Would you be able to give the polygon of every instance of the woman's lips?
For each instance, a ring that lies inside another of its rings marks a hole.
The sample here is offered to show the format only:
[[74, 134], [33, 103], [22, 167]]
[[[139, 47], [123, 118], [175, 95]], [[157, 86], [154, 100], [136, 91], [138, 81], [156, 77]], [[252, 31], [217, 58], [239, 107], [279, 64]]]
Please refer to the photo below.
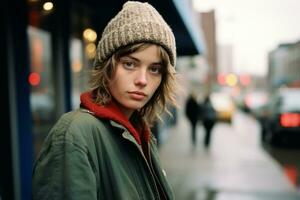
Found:
[[144, 99], [147, 95], [145, 93], [137, 91], [131, 91], [133, 92], [129, 92], [129, 94], [132, 99], [140, 101]]

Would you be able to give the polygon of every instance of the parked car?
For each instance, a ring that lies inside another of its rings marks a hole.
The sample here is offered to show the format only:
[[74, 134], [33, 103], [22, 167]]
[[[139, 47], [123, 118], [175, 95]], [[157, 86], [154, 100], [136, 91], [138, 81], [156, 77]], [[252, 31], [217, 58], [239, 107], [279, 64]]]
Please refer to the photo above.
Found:
[[268, 117], [269, 113], [268, 107], [268, 103], [270, 100], [270, 96], [268, 92], [260, 90], [256, 91], [249, 92], [246, 96], [245, 94], [244, 103], [244, 111], [250, 114], [256, 118], [260, 124], [261, 130], [261, 139], [264, 143], [266, 136], [265, 138], [266, 130], [266, 118]]
[[268, 101], [269, 97], [269, 96], [268, 92], [261, 90], [256, 90], [247, 93], [244, 98], [244, 109], [250, 113], [254, 113], [260, 109], [264, 106], [265, 106]]
[[300, 88], [284, 88], [286, 89], [281, 89], [272, 97], [267, 109], [267, 114], [264, 119], [265, 139], [269, 142], [274, 145], [291, 145], [295, 144], [299, 142], [300, 136]]
[[212, 105], [216, 111], [217, 113], [217, 117], [219, 121], [230, 122], [232, 121], [232, 118], [235, 111], [235, 106], [233, 100], [230, 95], [224, 92], [215, 92], [210, 95], [210, 99], [212, 103]]
[[261, 139], [262, 142], [266, 142], [266, 135], [268, 123], [268, 119], [270, 115], [270, 109], [268, 103], [267, 101], [266, 103], [259, 106], [255, 108], [248, 112], [256, 118], [260, 125], [260, 129]]

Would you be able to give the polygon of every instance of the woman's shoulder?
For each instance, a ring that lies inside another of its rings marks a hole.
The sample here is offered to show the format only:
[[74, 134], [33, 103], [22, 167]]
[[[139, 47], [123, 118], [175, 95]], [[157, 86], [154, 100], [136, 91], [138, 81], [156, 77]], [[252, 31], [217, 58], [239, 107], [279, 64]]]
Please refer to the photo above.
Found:
[[55, 125], [54, 128], [63, 130], [67, 130], [71, 128], [83, 128], [96, 125], [100, 123], [101, 123], [102, 120], [95, 117], [92, 112], [89, 111], [84, 109], [79, 109], [63, 114]]
[[101, 130], [105, 130], [106, 127], [105, 122], [106, 121], [95, 117], [92, 113], [87, 110], [82, 109], [78, 109], [73, 111], [63, 114], [54, 126], [50, 132], [48, 139], [55, 143], [67, 142], [74, 143], [86, 143], [89, 137], [92, 138], [94, 132], [101, 132]]
[[63, 114], [52, 128], [49, 133], [44, 142], [40, 154], [40, 159], [52, 152], [55, 152], [61, 154], [67, 149], [70, 151], [75, 152], [79, 151], [85, 154], [86, 153], [93, 149], [96, 144], [98, 144], [95, 138], [101, 139], [104, 132], [108, 130], [106, 125], [107, 123], [105, 120], [97, 118], [91, 113], [85, 110], [79, 109]]

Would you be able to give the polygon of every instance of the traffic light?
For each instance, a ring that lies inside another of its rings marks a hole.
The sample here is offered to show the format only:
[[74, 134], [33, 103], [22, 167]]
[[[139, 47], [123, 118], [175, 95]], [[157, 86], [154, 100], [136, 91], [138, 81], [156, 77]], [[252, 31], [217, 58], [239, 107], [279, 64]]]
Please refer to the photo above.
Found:
[[227, 85], [232, 87], [237, 85], [238, 81], [237, 76], [235, 74], [231, 73], [227, 75], [226, 76], [226, 83]]
[[251, 80], [250, 76], [245, 74], [244, 75], [240, 75], [239, 77], [239, 81], [242, 86], [248, 86], [250, 84]]

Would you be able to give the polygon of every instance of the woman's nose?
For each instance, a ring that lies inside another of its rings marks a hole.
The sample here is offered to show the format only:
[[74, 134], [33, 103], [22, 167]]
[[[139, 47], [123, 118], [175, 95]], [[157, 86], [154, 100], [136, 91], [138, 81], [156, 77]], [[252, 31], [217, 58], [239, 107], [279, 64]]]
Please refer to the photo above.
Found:
[[146, 86], [147, 84], [147, 75], [146, 70], [142, 70], [142, 69], [138, 71], [136, 76], [135, 79], [135, 84], [143, 86]]

